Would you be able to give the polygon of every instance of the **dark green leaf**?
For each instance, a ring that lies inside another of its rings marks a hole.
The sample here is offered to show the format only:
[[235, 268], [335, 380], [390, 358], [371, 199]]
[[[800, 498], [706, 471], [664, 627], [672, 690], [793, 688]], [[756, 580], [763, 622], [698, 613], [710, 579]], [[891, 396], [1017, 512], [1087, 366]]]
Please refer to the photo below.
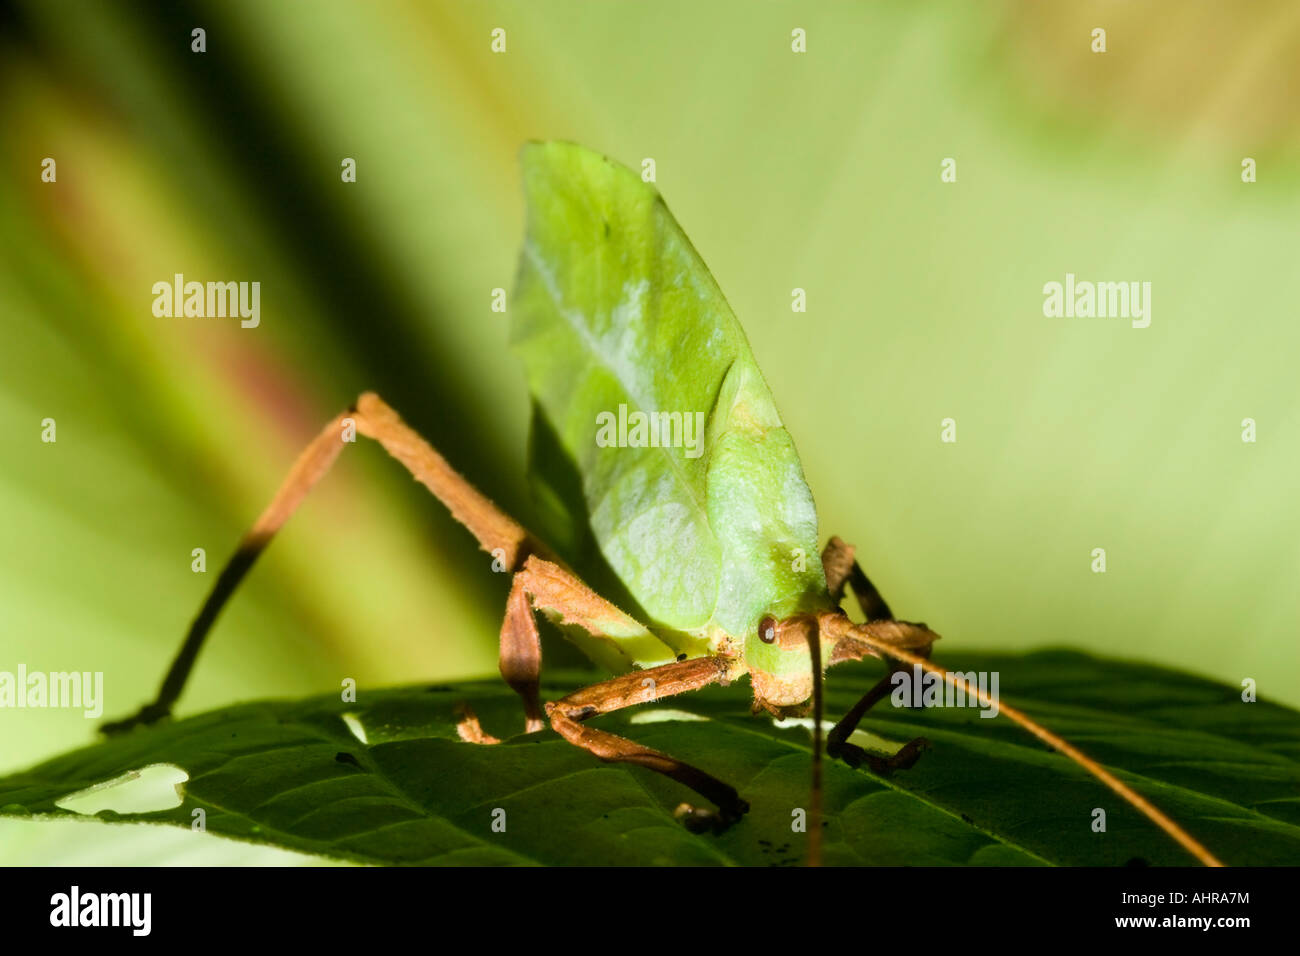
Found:
[[[476, 746], [456, 739], [455, 705], [470, 701], [488, 731], [503, 736], [522, 725], [518, 703], [499, 681], [363, 692], [359, 704], [331, 698], [246, 704], [130, 734], [65, 755], [0, 782], [0, 813], [71, 815], [54, 804], [71, 793], [152, 764], [174, 763], [190, 775], [178, 808], [110, 817], [191, 825], [193, 809], [203, 808], [209, 832], [362, 862], [500, 864], [798, 864], [804, 859], [806, 836], [791, 831], [792, 810], [808, 807], [809, 734], [805, 726], [750, 716], [747, 687], [718, 688], [599, 719], [599, 725], [686, 759], [733, 783], [752, 804], [751, 814], [720, 836], [690, 834], [672, 818], [674, 806], [693, 795], [676, 784], [640, 769], [604, 764], [548, 732], [511, 738], [500, 746]], [[863, 726], [870, 733], [897, 743], [922, 733], [935, 744], [914, 768], [885, 779], [838, 764], [827, 765], [825, 860], [831, 864], [1188, 864], [1192, 860], [1153, 825], [1073, 765], [1002, 719], [982, 719], [974, 709], [893, 709], [886, 700]], [[1023, 657], [946, 658], [954, 669], [996, 669], [1005, 696], [1112, 768], [1229, 864], [1297, 864], [1300, 860], [1300, 714], [1268, 703], [1243, 703], [1237, 690], [1153, 667], [1100, 660], [1072, 652], [1046, 652]], [[879, 676], [868, 664], [832, 670], [827, 687], [828, 714], [839, 715]], [[582, 675], [566, 675], [543, 686], [549, 699], [581, 683]], [[350, 712], [362, 723], [368, 742], [363, 744], [342, 719]], [[1106, 833], [1092, 831], [1094, 808], [1106, 809]], [[496, 809], [505, 810], [505, 833], [491, 828]]]

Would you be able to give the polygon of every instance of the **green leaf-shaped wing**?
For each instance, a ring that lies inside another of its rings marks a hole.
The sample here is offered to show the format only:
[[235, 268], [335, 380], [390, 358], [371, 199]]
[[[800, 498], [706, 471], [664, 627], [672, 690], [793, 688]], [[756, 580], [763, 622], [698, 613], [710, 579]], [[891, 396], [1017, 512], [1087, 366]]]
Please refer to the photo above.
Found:
[[700, 636], [750, 634], [765, 611], [782, 614], [824, 606], [826, 585], [818, 559], [816, 513], [792, 440], [784, 427], [746, 338], [717, 285], [655, 189], [629, 170], [597, 153], [563, 142], [528, 145], [522, 156], [529, 220], [512, 314], [512, 340], [524, 363], [538, 412], [545, 422], [551, 471], [558, 451], [571, 465], [582, 500], [567, 502], [574, 519], [585, 520], [600, 558], [652, 624], [660, 629]]

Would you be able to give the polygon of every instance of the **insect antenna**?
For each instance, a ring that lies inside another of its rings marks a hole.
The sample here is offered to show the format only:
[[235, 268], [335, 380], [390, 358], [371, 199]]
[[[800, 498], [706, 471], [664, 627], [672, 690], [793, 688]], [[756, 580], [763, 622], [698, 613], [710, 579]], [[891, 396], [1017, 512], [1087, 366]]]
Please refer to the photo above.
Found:
[[808, 859], [808, 866], [821, 866], [823, 790], [823, 757], [822, 720], [824, 708], [823, 695], [823, 678], [821, 662], [820, 626], [816, 618], [811, 618], [811, 627], [805, 631], [808, 637], [812, 672], [813, 700], [813, 743], [811, 767], [811, 794], [809, 820]]
[[[905, 662], [937, 676], [989, 707], [996, 705], [1001, 713], [1044, 742], [1085, 769], [1107, 787], [1142, 813], [1206, 866], [1220, 867], [1224, 865], [1206, 848], [1150, 802], [1116, 777], [1104, 767], [1068, 742], [1018, 710], [1000, 701], [994, 702], [990, 695], [925, 658], [886, 641], [873, 637], [869, 632], [870, 625], [852, 625], [845, 619], [845, 625], [840, 633], [848, 640], [864, 645], [888, 657]], [[851, 655], [842, 655], [838, 645], [832, 659], [851, 659]]]

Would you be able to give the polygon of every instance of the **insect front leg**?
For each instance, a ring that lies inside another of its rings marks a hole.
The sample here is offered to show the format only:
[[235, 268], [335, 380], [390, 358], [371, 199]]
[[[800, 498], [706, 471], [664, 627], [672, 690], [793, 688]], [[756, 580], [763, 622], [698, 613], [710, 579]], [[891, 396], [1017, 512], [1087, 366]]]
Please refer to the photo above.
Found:
[[867, 620], [893, 620], [893, 613], [879, 591], [869, 579], [856, 560], [854, 547], [836, 536], [831, 536], [823, 552], [822, 558], [828, 589], [836, 605], [842, 601], [846, 583], [852, 588]]
[[[846, 584], [852, 589], [869, 623], [890, 622], [894, 627], [880, 627], [880, 635], [888, 639], [892, 636], [900, 647], [915, 650], [923, 657], [929, 658], [935, 636], [922, 625], [895, 622], [889, 605], [856, 561], [854, 547], [832, 535], [823, 552], [822, 559], [830, 593], [837, 603], [842, 600]], [[873, 772], [884, 774], [900, 769], [910, 768], [930, 745], [925, 738], [919, 737], [908, 742], [895, 754], [887, 758], [874, 755], [847, 741], [869, 709], [891, 693], [893, 674], [902, 668], [898, 661], [885, 657], [890, 671], [860, 699], [827, 734], [827, 753], [855, 767], [866, 763]], [[831, 665], [861, 655], [837, 654], [831, 659]]]
[[893, 668], [891, 672], [868, 691], [827, 734], [827, 753], [853, 767], [857, 767], [865, 763], [875, 773], [884, 775], [897, 770], [911, 768], [930, 745], [926, 738], [918, 737], [906, 743], [893, 756], [883, 757], [872, 754], [856, 744], [849, 743], [848, 739], [856, 729], [868, 710], [880, 700], [890, 694]]

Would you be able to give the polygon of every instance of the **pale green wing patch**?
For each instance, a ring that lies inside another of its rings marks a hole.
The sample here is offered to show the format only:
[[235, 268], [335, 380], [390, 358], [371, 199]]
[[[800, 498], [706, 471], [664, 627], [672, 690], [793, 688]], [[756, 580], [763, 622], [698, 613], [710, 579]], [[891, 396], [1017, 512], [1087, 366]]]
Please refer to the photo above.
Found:
[[[766, 606], [786, 596], [825, 593], [819, 562], [810, 560], [803, 571], [793, 571], [789, 551], [798, 548], [816, 556], [816, 514], [794, 450], [742, 331], [711, 275], [654, 189], [625, 167], [571, 143], [529, 145], [522, 155], [529, 221], [512, 312], [512, 341], [523, 360], [534, 399], [579, 480], [582, 502], [568, 501], [569, 514], [585, 518], [602, 559], [651, 623], [665, 629], [700, 632], [715, 627], [742, 635]], [[634, 425], [639, 413], [664, 426], [661, 433]]]

